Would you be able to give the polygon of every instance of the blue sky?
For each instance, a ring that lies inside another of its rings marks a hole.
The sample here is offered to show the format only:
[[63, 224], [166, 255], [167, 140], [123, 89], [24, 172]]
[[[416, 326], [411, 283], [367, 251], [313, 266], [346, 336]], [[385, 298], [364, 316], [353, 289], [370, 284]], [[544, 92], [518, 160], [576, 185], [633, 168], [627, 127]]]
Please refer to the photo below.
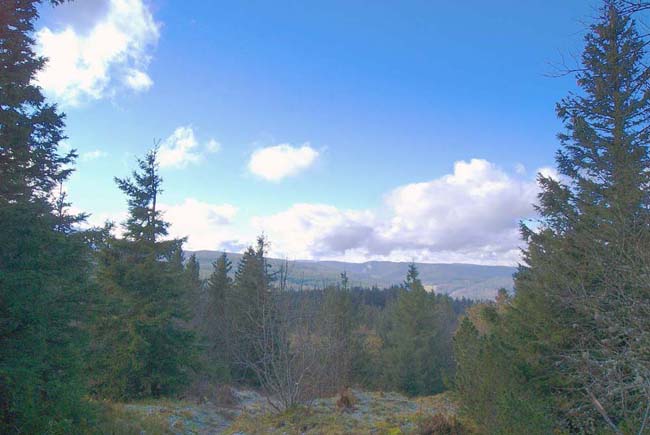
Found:
[[534, 179], [537, 170], [551, 171], [560, 125], [554, 114], [554, 104], [576, 86], [573, 77], [549, 78], [556, 65], [580, 51], [585, 24], [595, 13], [593, 1], [412, 1], [242, 2], [150, 0], [79, 0], [55, 9], [44, 7], [37, 28], [37, 49], [50, 58], [50, 66], [37, 78], [50, 99], [58, 102], [67, 115], [68, 145], [80, 151], [77, 171], [66, 187], [76, 209], [92, 212], [91, 223], [123, 219], [126, 201], [113, 182], [113, 176], [125, 176], [157, 138], [163, 141], [165, 191], [162, 199], [175, 236], [188, 236], [188, 249], [240, 249], [263, 230], [270, 238], [273, 254], [295, 258], [362, 260], [376, 259], [515, 264], [518, 258], [517, 221], [531, 216], [536, 190]]

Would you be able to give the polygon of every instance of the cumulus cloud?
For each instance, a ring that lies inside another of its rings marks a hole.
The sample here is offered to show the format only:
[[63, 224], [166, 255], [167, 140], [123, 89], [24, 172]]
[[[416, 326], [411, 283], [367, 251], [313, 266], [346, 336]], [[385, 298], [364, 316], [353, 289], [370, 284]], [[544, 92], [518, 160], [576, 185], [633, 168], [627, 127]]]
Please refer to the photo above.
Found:
[[294, 147], [288, 144], [281, 144], [279, 145], [259, 149], [253, 152], [250, 158], [248, 165], [249, 170], [254, 174], [264, 179], [271, 181], [279, 181], [286, 177], [294, 175], [310, 167], [315, 161], [319, 155], [318, 151], [312, 148], [308, 143], [300, 147]]
[[228, 204], [211, 204], [187, 197], [182, 203], [173, 205], [161, 204], [161, 209], [164, 214], [164, 219], [170, 223], [169, 234], [173, 237], [188, 237], [185, 248], [191, 250], [211, 249], [209, 250], [224, 249], [238, 244], [237, 239], [234, 235], [236, 231], [232, 224], [238, 210], [235, 206]]
[[[183, 168], [189, 164], [193, 164], [197, 163], [201, 160], [202, 156], [198, 141], [195, 136], [194, 129], [190, 126], [183, 126], [175, 129], [173, 133], [161, 143], [158, 155], [160, 166], [164, 168], [166, 167]], [[205, 150], [211, 153], [218, 152], [220, 148], [220, 144], [214, 139], [210, 139], [204, 146]]]
[[[252, 226], [257, 233], [264, 232], [271, 242], [273, 251], [276, 255], [290, 257], [296, 259], [309, 259], [331, 254], [333, 249], [339, 252], [343, 252], [365, 242], [359, 237], [371, 230], [374, 219], [373, 213], [366, 211], [343, 211], [331, 205], [319, 204], [296, 204], [287, 210], [274, 215], [262, 217], [253, 217]], [[333, 239], [334, 235], [348, 235], [338, 241]]]
[[338, 259], [357, 261], [372, 259], [377, 260], [463, 262], [490, 264], [513, 264], [518, 262], [520, 241], [517, 222], [534, 214], [533, 205], [539, 188], [534, 180], [519, 178], [508, 174], [490, 162], [478, 159], [456, 162], [452, 173], [430, 181], [410, 184], [396, 188], [385, 196], [385, 208], [382, 212], [342, 210], [332, 206], [319, 204], [298, 204], [278, 214], [253, 219], [253, 226], [259, 231], [265, 231], [273, 243], [273, 252], [293, 258]]
[[[250, 238], [236, 236], [237, 231], [233, 224], [238, 211], [235, 206], [228, 204], [212, 204], [192, 198], [186, 198], [183, 202], [175, 204], [160, 203], [158, 207], [164, 220], [170, 223], [168, 238], [180, 238], [187, 237], [187, 241], [183, 248], [190, 250], [216, 250], [239, 251], [246, 246], [238, 240], [245, 239], [248, 243]], [[81, 226], [82, 228], [101, 227], [107, 222], [114, 222], [113, 234], [121, 238], [124, 234], [123, 225], [128, 217], [128, 212], [124, 210], [117, 211], [103, 211], [91, 214]], [[72, 207], [69, 212], [79, 214], [82, 210]]]
[[[151, 12], [143, 0], [110, 0], [106, 2], [97, 1], [98, 7], [85, 8], [76, 4], [92, 3], [96, 2], [76, 2], [61, 8], [72, 21], [61, 28], [54, 30], [45, 26], [36, 33], [36, 51], [47, 58], [48, 62], [43, 70], [36, 77], [36, 82], [55, 98], [66, 105], [76, 105], [84, 101], [100, 99], [114, 94], [119, 87], [141, 92], [151, 87], [153, 82], [146, 70], [150, 60], [152, 47], [156, 44], [159, 37], [159, 26], [155, 21]], [[76, 8], [83, 12], [78, 14], [70, 13]], [[84, 18], [77, 21], [74, 17]], [[91, 17], [93, 23], [87, 23]]]
[[[515, 265], [519, 260], [522, 243], [518, 230], [519, 221], [535, 217], [533, 206], [539, 187], [532, 175], [525, 176], [507, 172], [487, 160], [473, 159], [456, 162], [450, 173], [428, 181], [400, 186], [387, 193], [383, 199], [383, 206], [375, 209], [349, 210], [327, 204], [299, 203], [275, 214], [252, 217], [249, 223], [238, 219], [238, 208], [229, 204], [212, 204], [189, 198], [178, 204], [161, 206], [165, 219], [171, 223], [170, 234], [175, 237], [188, 237], [187, 249], [194, 250], [203, 249], [239, 251], [246, 245], [253, 242], [256, 235], [264, 231], [271, 243], [271, 256], [295, 259], [361, 261], [376, 260]], [[543, 167], [540, 172], [553, 175], [553, 171]]]

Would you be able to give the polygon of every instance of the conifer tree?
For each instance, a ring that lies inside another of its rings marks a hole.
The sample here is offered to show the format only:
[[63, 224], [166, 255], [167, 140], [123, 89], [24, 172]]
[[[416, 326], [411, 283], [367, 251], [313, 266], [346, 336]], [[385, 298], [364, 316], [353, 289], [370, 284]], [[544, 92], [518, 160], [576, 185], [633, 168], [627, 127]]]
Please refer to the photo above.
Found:
[[394, 305], [389, 311], [390, 323], [390, 328], [386, 336], [386, 373], [388, 384], [393, 387], [412, 395], [424, 395], [436, 393], [442, 390], [442, 376], [437, 360], [437, 323], [434, 300], [427, 293], [419, 277], [419, 273], [416, 266], [412, 262], [409, 266], [404, 287]]
[[225, 378], [229, 378], [231, 366], [234, 359], [232, 342], [233, 338], [233, 329], [231, 319], [233, 314], [232, 291], [233, 281], [230, 275], [232, 264], [224, 251], [213, 264], [213, 271], [207, 282], [208, 300], [204, 324], [206, 329], [204, 335], [208, 341], [207, 346], [208, 359], [210, 364], [217, 367], [216, 371]]
[[196, 256], [193, 252], [185, 265], [185, 269], [187, 277], [188, 282], [194, 293], [198, 293], [203, 285], [202, 281], [200, 277], [200, 266]]
[[184, 265], [185, 274], [185, 278], [188, 288], [185, 297], [185, 304], [188, 310], [190, 319], [189, 326], [196, 330], [203, 316], [205, 301], [205, 281], [200, 276], [200, 265], [195, 253], [192, 253]]
[[268, 312], [270, 305], [270, 285], [272, 278], [266, 258], [266, 252], [268, 244], [264, 237], [260, 236], [257, 240], [257, 244], [255, 248], [251, 246], [245, 251], [235, 273], [233, 289], [229, 303], [229, 314], [233, 331], [232, 338], [235, 366], [232, 374], [238, 379], [253, 383], [257, 382], [257, 376], [246, 367], [252, 361], [258, 361], [260, 349], [254, 344], [262, 333], [263, 323], [268, 320], [265, 316]]
[[73, 224], [83, 217], [70, 216], [66, 211], [66, 199], [60, 195], [60, 203], [56, 207], [55, 188], [69, 177], [76, 154], [72, 151], [64, 155], [59, 152], [59, 144], [64, 138], [64, 118], [55, 105], [46, 102], [34, 79], [47, 61], [34, 53], [32, 36], [40, 1], [16, 0], [2, 5], [0, 13], [0, 221], [3, 227], [0, 233], [0, 433], [73, 433], [81, 431], [87, 410], [82, 400], [85, 385], [80, 357], [85, 342], [83, 334], [85, 299], [88, 288], [88, 254], [81, 235], [74, 231]]
[[124, 239], [112, 238], [99, 254], [99, 284], [107, 295], [107, 314], [99, 331], [96, 368], [96, 393], [116, 398], [130, 398], [173, 394], [185, 385], [195, 354], [193, 334], [178, 321], [188, 319], [187, 296], [195, 276], [189, 277], [183, 265], [182, 239], [162, 239], [167, 233], [168, 223], [164, 221], [157, 205], [162, 180], [158, 174], [155, 148], [138, 162], [138, 168], [129, 179], [116, 179], [118, 186], [128, 197], [129, 216], [124, 225]]
[[224, 251], [213, 264], [213, 271], [208, 281], [208, 288], [211, 298], [211, 299], [216, 306], [220, 306], [225, 302], [226, 294], [230, 291], [232, 284], [232, 279], [230, 276], [230, 272], [232, 269], [232, 263], [228, 258], [226, 253]]
[[[625, 2], [606, 0], [596, 23], [589, 28], [577, 78], [582, 92], [570, 95], [557, 104], [557, 112], [567, 129], [559, 137], [562, 147], [557, 155], [558, 177], [540, 177], [541, 191], [538, 210], [541, 218], [535, 229], [521, 227], [529, 248], [524, 253], [524, 264], [516, 275], [516, 295], [503, 315], [502, 325], [496, 332], [501, 338], [501, 352], [515, 370], [492, 379], [515, 378], [540, 406], [537, 410], [555, 422], [557, 429], [585, 433], [604, 431], [642, 433], [647, 429], [650, 406], [650, 368], [646, 362], [650, 344], [650, 288], [647, 281], [650, 259], [647, 248], [650, 241], [649, 141], [650, 137], [650, 71], [644, 64], [645, 46], [633, 20], [621, 12]], [[496, 412], [504, 416], [511, 411], [497, 402]], [[508, 393], [517, 402], [532, 401], [517, 395], [516, 390]], [[499, 430], [513, 430], [505, 423]], [[510, 421], [519, 418], [512, 412]]]

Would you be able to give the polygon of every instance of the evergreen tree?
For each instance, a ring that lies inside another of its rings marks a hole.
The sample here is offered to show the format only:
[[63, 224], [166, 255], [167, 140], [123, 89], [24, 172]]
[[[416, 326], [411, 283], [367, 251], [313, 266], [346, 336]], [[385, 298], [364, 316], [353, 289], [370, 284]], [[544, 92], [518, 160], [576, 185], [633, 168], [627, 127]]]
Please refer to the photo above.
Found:
[[0, 232], [0, 433], [80, 433], [88, 412], [82, 400], [85, 385], [80, 357], [85, 342], [83, 331], [89, 262], [82, 236], [74, 231], [73, 224], [84, 217], [67, 215], [65, 198], [60, 196], [59, 206], [55, 206], [54, 189], [68, 178], [76, 153], [60, 154], [58, 148], [64, 137], [64, 118], [55, 105], [46, 103], [41, 91], [34, 83], [34, 77], [43, 67], [45, 60], [34, 53], [32, 36], [40, 1], [16, 0], [2, 5], [0, 15], [0, 219], [3, 228]]
[[266, 258], [267, 240], [261, 235], [257, 240], [257, 247], [248, 247], [239, 263], [235, 275], [233, 290], [228, 302], [230, 322], [233, 328], [232, 334], [233, 352], [235, 365], [232, 371], [236, 379], [240, 379], [246, 382], [257, 383], [257, 376], [246, 367], [250, 361], [254, 361], [260, 357], [258, 348], [254, 344], [265, 326], [262, 322], [266, 320], [265, 315], [270, 305], [270, 285], [272, 278]]
[[340, 285], [343, 290], [346, 291], [348, 290], [349, 280], [346, 270], [340, 274], [341, 279], [341, 283]]
[[200, 276], [200, 265], [194, 252], [184, 264], [185, 274], [185, 279], [188, 289], [185, 295], [185, 304], [189, 311], [189, 315], [190, 319], [189, 326], [196, 330], [205, 314], [204, 312], [206, 308], [205, 282]]
[[519, 370], [520, 362], [513, 358], [509, 337], [503, 330], [502, 310], [498, 303], [487, 303], [473, 306], [462, 320], [454, 335], [454, 354], [456, 365], [454, 387], [463, 404], [463, 413], [467, 414], [480, 425], [481, 433], [520, 433], [544, 435], [553, 432], [554, 422], [549, 413], [550, 407], [546, 397], [540, 394], [527, 383], [526, 373]]
[[385, 338], [386, 377], [388, 385], [412, 395], [424, 395], [438, 393], [443, 389], [441, 368], [438, 363], [437, 332], [438, 324], [434, 299], [427, 293], [419, 278], [419, 273], [416, 266], [412, 263], [409, 267], [403, 289], [394, 305], [389, 308], [389, 316], [390, 326]]
[[99, 331], [96, 367], [96, 393], [115, 398], [129, 398], [173, 394], [185, 385], [195, 354], [193, 333], [178, 322], [188, 318], [186, 300], [196, 274], [189, 277], [183, 265], [182, 239], [161, 240], [167, 233], [167, 224], [156, 207], [162, 181], [157, 172], [156, 149], [137, 161], [139, 170], [134, 171], [131, 179], [116, 179], [118, 186], [128, 196], [129, 216], [124, 225], [124, 239], [115, 238], [109, 241], [99, 254], [99, 285], [107, 293], [106, 314]]
[[217, 369], [216, 375], [226, 379], [230, 377], [230, 367], [234, 361], [232, 339], [233, 329], [230, 321], [232, 313], [232, 290], [233, 282], [230, 276], [232, 264], [224, 251], [213, 264], [213, 271], [207, 283], [208, 301], [204, 324], [206, 329], [204, 333], [208, 342], [207, 349], [209, 364]]
[[224, 251], [213, 264], [213, 271], [208, 281], [208, 288], [211, 300], [215, 307], [222, 307], [225, 302], [226, 296], [231, 289], [232, 283], [232, 279], [230, 276], [230, 272], [232, 269], [232, 263], [228, 258], [226, 253]]
[[351, 296], [347, 289], [347, 275], [342, 273], [343, 282], [341, 288], [331, 287], [325, 289], [318, 319], [319, 333], [325, 337], [327, 346], [327, 351], [323, 357], [325, 368], [322, 378], [328, 384], [324, 393], [334, 394], [351, 382], [352, 354], [351, 344], [354, 319]]
[[[647, 248], [650, 241], [650, 205], [648, 145], [650, 137], [650, 71], [644, 66], [645, 44], [636, 31], [634, 21], [621, 13], [622, 1], [607, 0], [597, 22], [589, 28], [577, 78], [583, 93], [570, 95], [558, 104], [557, 111], [567, 130], [559, 136], [562, 146], [556, 157], [561, 179], [540, 176], [541, 191], [538, 210], [541, 218], [535, 230], [521, 227], [529, 248], [524, 253], [524, 264], [516, 275], [516, 294], [503, 314], [503, 321], [496, 333], [506, 345], [496, 349], [514, 368], [491, 379], [515, 378], [522, 387], [507, 392], [519, 403], [530, 399], [539, 404], [537, 413], [545, 413], [560, 429], [578, 433], [597, 433], [603, 431], [643, 433], [648, 424], [650, 372], [647, 357], [650, 346], [650, 289], [647, 282], [647, 272], [650, 261]], [[504, 419], [500, 431], [512, 430], [512, 423], [521, 418], [497, 402], [496, 412], [511, 418]], [[517, 394], [524, 390], [528, 397]]]

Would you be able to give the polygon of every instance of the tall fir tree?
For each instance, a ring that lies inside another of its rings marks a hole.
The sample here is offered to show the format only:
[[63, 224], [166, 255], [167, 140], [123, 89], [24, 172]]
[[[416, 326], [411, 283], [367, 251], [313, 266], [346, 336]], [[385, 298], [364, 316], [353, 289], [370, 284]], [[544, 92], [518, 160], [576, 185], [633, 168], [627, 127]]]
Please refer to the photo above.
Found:
[[389, 307], [389, 316], [390, 326], [385, 337], [385, 357], [387, 384], [411, 395], [424, 395], [436, 393], [442, 390], [442, 374], [437, 363], [437, 319], [434, 299], [426, 291], [419, 277], [419, 273], [416, 266], [412, 263], [409, 267], [403, 288], [393, 306]]
[[260, 358], [260, 350], [256, 343], [264, 327], [265, 311], [270, 307], [270, 286], [272, 279], [266, 257], [268, 244], [264, 236], [259, 236], [255, 247], [251, 246], [245, 251], [238, 265], [235, 275], [231, 296], [228, 300], [228, 313], [229, 321], [232, 326], [232, 337], [234, 364], [232, 371], [234, 378], [251, 383], [258, 383], [258, 376], [250, 370], [250, 362]]
[[0, 234], [0, 433], [74, 433], [82, 430], [87, 410], [82, 399], [85, 383], [82, 375], [83, 329], [89, 265], [88, 254], [81, 235], [74, 230], [73, 223], [83, 218], [67, 215], [65, 198], [61, 196], [56, 206], [55, 189], [69, 177], [76, 155], [74, 151], [64, 154], [59, 154], [59, 146], [64, 137], [64, 117], [53, 103], [48, 105], [34, 79], [47, 60], [34, 54], [32, 37], [40, 1], [16, 0], [3, 3], [0, 13], [0, 220], [2, 227]]
[[[538, 210], [541, 218], [535, 229], [521, 226], [528, 246], [524, 253], [524, 264], [515, 276], [516, 294], [496, 331], [501, 338], [499, 351], [511, 364], [508, 372], [491, 379], [517, 379], [522, 388], [509, 391], [515, 402], [539, 403], [536, 413], [546, 414], [559, 430], [581, 433], [599, 433], [603, 431], [643, 433], [648, 426], [650, 368], [646, 362], [650, 344], [650, 288], [647, 281], [650, 259], [647, 248], [650, 241], [650, 205], [648, 144], [650, 137], [650, 70], [644, 65], [645, 43], [636, 30], [635, 22], [623, 13], [624, 1], [606, 0], [596, 23], [589, 28], [576, 81], [583, 92], [569, 95], [557, 105], [557, 112], [567, 131], [559, 135], [562, 147], [557, 155], [558, 177], [540, 177], [541, 191]], [[508, 425], [518, 418], [515, 407], [500, 406], [497, 400], [494, 412], [502, 416], [511, 413], [498, 430], [512, 429]], [[525, 391], [528, 396], [517, 396], [517, 390]]]
[[189, 278], [183, 264], [182, 239], [166, 239], [168, 223], [163, 220], [157, 204], [162, 182], [158, 172], [156, 148], [138, 161], [138, 168], [129, 179], [115, 179], [118, 185], [128, 198], [129, 216], [124, 225], [124, 238], [113, 238], [99, 252], [98, 284], [106, 294], [106, 314], [98, 331], [96, 357], [95, 390], [97, 394], [119, 399], [174, 394], [186, 384], [195, 354], [194, 335], [180, 321], [188, 319], [187, 294], [191, 289], [194, 276]]
[[233, 328], [230, 320], [233, 308], [232, 303], [232, 295], [233, 281], [230, 275], [232, 264], [224, 251], [213, 264], [213, 271], [207, 282], [207, 295], [208, 299], [204, 322], [204, 335], [208, 341], [207, 346], [208, 359], [211, 366], [216, 368], [215, 376], [229, 380], [231, 367], [234, 358], [233, 353]]

